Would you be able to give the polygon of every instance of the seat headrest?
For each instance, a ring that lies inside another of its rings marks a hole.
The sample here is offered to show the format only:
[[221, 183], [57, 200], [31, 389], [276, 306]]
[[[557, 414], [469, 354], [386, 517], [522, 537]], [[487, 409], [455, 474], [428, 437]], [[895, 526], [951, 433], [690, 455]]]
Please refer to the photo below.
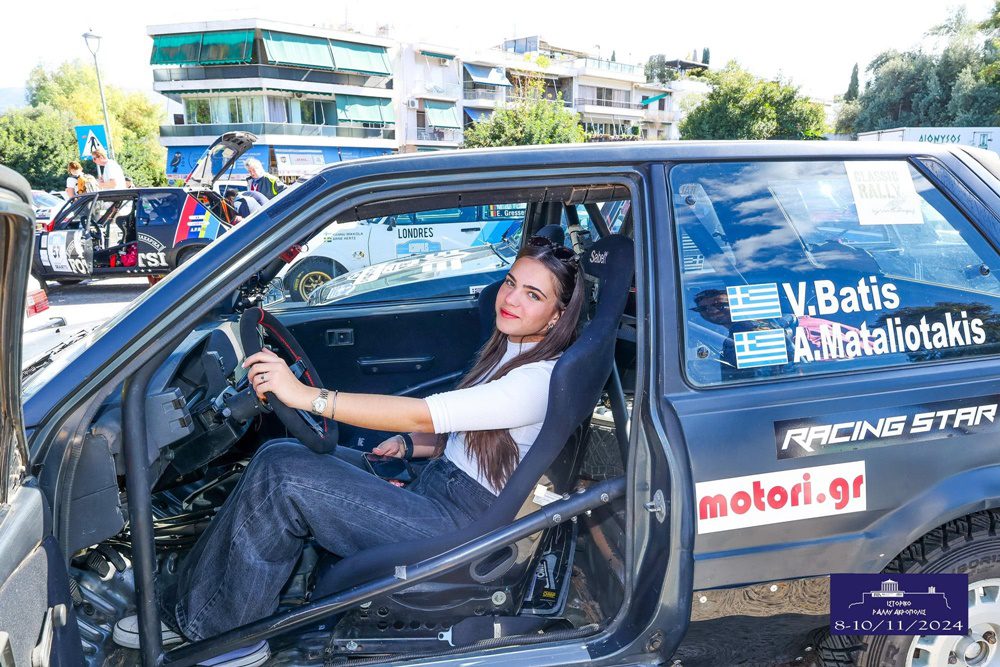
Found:
[[626, 277], [630, 282], [634, 269], [633, 243], [629, 238], [621, 235], [612, 235], [600, 239], [584, 252], [581, 258], [582, 267], [586, 275], [602, 281], [606, 281], [617, 276]]
[[561, 225], [555, 224], [550, 224], [542, 227], [533, 235], [545, 238], [558, 245], [563, 245], [565, 241], [565, 232]]

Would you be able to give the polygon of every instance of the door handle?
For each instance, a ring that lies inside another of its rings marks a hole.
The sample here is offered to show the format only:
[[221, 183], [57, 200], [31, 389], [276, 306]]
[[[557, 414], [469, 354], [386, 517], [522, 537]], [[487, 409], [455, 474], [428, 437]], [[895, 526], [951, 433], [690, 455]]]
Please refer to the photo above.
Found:
[[468, 227], [466, 228], [461, 228], [461, 232], [477, 232], [481, 230], [483, 228], [479, 227]]

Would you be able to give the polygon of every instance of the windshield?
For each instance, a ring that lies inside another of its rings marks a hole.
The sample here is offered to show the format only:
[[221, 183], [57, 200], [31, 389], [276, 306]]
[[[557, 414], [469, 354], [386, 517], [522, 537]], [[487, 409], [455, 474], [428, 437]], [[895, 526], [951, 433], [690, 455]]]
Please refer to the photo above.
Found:
[[35, 207], [50, 208], [56, 208], [62, 205], [64, 201], [50, 194], [42, 192], [33, 192], [32, 195]]

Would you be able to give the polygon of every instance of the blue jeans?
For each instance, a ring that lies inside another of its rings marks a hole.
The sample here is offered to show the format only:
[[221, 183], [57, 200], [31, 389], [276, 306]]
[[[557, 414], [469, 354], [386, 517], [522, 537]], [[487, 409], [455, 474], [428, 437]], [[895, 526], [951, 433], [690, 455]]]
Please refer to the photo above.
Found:
[[293, 439], [269, 441], [255, 454], [235, 489], [184, 562], [175, 590], [164, 591], [165, 619], [191, 641], [206, 638], [273, 614], [278, 606], [280, 592], [291, 575], [307, 538], [312, 537], [322, 548], [343, 557], [371, 547], [444, 534], [471, 523], [490, 507], [496, 497], [443, 456], [429, 463], [416, 481], [406, 488], [397, 487], [334, 455], [318, 455]]

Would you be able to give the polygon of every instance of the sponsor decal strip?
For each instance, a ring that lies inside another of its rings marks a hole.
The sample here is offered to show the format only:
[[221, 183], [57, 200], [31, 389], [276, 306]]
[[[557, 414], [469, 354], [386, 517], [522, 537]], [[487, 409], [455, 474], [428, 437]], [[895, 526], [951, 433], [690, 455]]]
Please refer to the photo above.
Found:
[[1000, 408], [1000, 394], [981, 397], [935, 402], [876, 410], [833, 414], [820, 417], [778, 421], [774, 422], [775, 438], [778, 460], [876, 447], [951, 438], [1000, 430], [997, 413]]
[[866, 480], [865, 461], [852, 462], [751, 475], [696, 483], [696, 492], [698, 516], [698, 533], [703, 534], [858, 512], [866, 510]]

